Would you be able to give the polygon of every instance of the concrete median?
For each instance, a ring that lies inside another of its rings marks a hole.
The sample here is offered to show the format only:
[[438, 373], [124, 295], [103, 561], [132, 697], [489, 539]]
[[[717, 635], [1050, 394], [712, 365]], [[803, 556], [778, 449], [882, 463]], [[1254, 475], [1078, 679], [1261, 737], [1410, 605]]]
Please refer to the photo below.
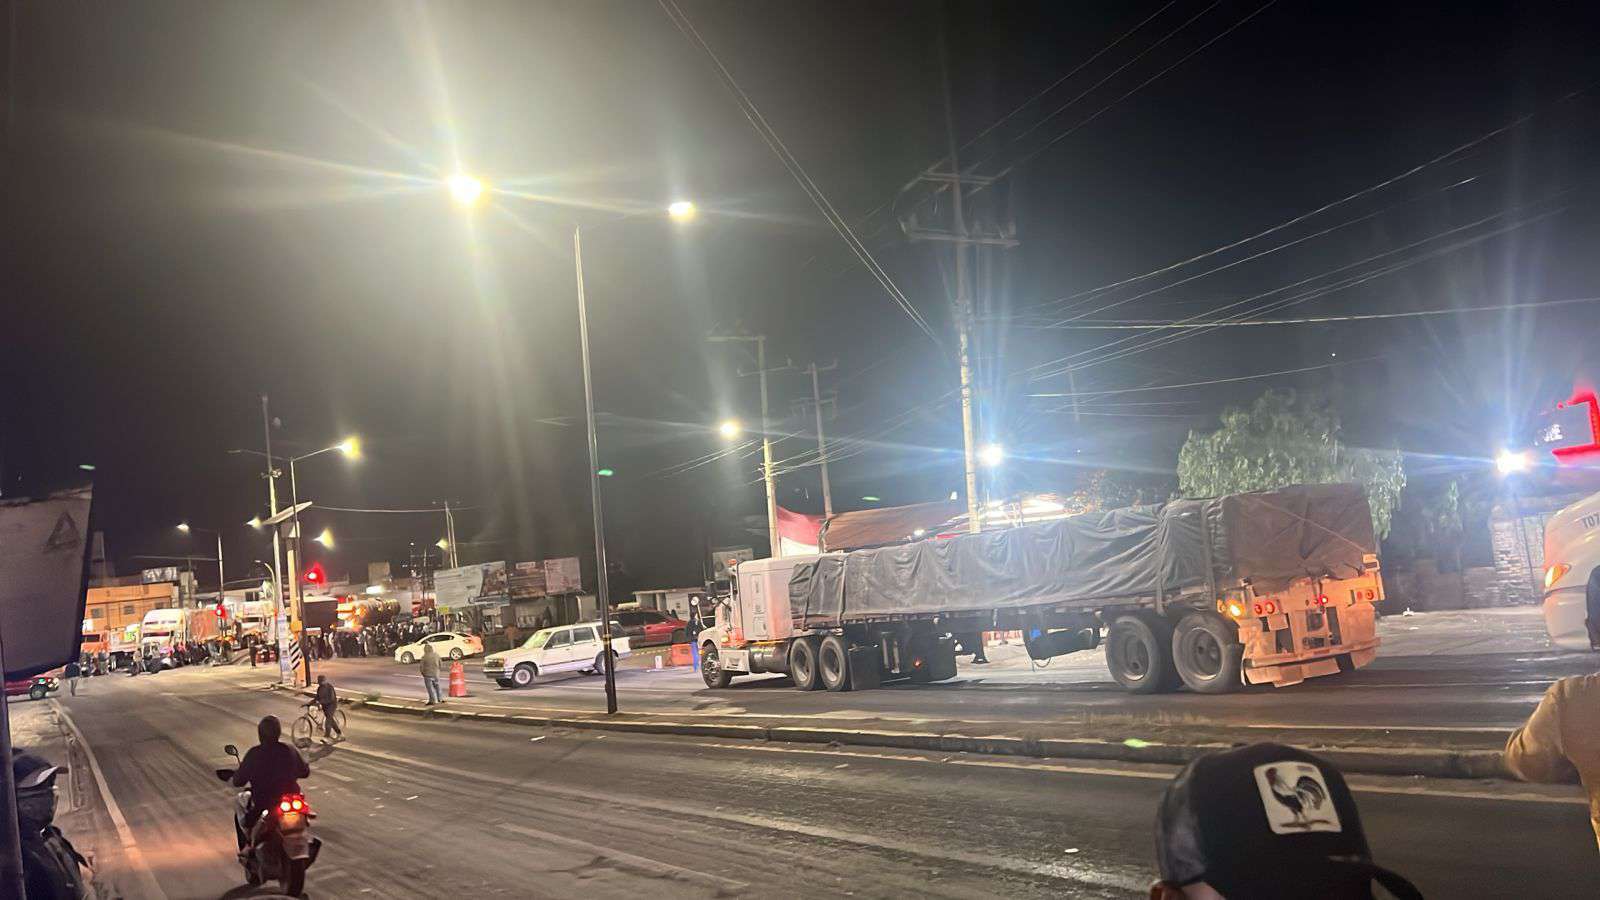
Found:
[[[864, 727], [864, 723], [810, 718], [803, 725], [759, 721], [774, 718], [739, 715], [605, 714], [533, 709], [501, 711], [456, 705], [426, 707], [421, 702], [340, 691], [343, 701], [374, 712], [515, 726], [900, 749], [918, 751], [1142, 763], [1181, 764], [1203, 754], [1246, 743], [1267, 740], [1300, 746], [1325, 757], [1348, 773], [1462, 779], [1507, 778], [1500, 751], [1506, 735], [1488, 730], [1462, 732], [1445, 729], [1396, 730], [1379, 728], [1301, 729], [1282, 727], [1241, 729], [1168, 724], [1131, 737], [1081, 725], [1046, 724], [1001, 734], [962, 733], [971, 726], [950, 721], [950, 730], [928, 729], [929, 722], [886, 723], [896, 727]], [[307, 691], [276, 686], [279, 690]]]

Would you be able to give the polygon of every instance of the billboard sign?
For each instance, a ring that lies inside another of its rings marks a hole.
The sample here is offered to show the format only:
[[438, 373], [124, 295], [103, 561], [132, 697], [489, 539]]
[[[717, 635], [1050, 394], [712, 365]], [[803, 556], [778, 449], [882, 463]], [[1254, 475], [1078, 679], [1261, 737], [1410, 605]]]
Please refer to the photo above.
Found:
[[749, 561], [755, 559], [753, 549], [749, 547], [715, 549], [711, 553], [711, 567], [714, 580], [721, 581], [730, 579], [729, 563]]
[[89, 522], [92, 488], [60, 492], [38, 500], [19, 499], [0, 501], [0, 628], [5, 637], [4, 675], [7, 680], [19, 680], [64, 664], [78, 657], [85, 609]]
[[141, 583], [151, 584], [171, 582], [175, 583], [179, 581], [179, 566], [167, 566], [141, 570]]
[[504, 603], [509, 595], [508, 569], [505, 562], [497, 561], [435, 571], [434, 576], [436, 606], [454, 609], [475, 603]]
[[563, 557], [544, 561], [548, 595], [575, 594], [581, 590], [581, 572], [578, 557]]

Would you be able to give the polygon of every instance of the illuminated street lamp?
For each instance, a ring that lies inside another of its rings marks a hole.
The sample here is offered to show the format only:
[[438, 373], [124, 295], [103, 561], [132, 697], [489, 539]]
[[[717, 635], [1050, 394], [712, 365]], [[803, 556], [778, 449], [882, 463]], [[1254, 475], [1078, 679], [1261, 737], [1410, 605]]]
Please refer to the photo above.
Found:
[[[597, 593], [601, 616], [601, 637], [603, 645], [605, 688], [608, 714], [617, 713], [615, 677], [612, 653], [612, 635], [609, 611], [609, 582], [605, 548], [599, 453], [594, 404], [582, 248], [583, 225], [574, 225], [573, 242], [581, 362], [583, 377], [594, 537], [595, 542]], [[446, 180], [454, 202], [466, 209], [474, 206], [484, 191], [483, 183], [469, 175], [459, 173]], [[696, 207], [691, 201], [680, 199], [669, 204], [665, 210], [667, 217], [675, 222], [686, 223], [695, 217]]]
[[1533, 462], [1531, 454], [1527, 450], [1521, 451], [1502, 450], [1496, 459], [1496, 469], [1502, 477], [1527, 472], [1532, 466]]
[[697, 208], [693, 202], [686, 200], [680, 200], [670, 203], [666, 211], [672, 220], [680, 222], [692, 221], [697, 215]]
[[434, 544], [442, 551], [448, 551], [450, 545], [447, 539], [442, 538]]
[[730, 419], [722, 422], [718, 428], [719, 433], [724, 439], [731, 440], [736, 439], [743, 431], [742, 425], [737, 419]]
[[465, 207], [475, 206], [480, 200], [484, 192], [484, 183], [479, 179], [465, 173], [458, 173], [446, 179], [446, 184], [453, 200], [458, 204]]
[[979, 460], [982, 465], [991, 468], [996, 467], [1003, 463], [1005, 456], [1004, 448], [998, 444], [988, 444], [979, 449]]
[[225, 578], [221, 532], [216, 530], [192, 527], [187, 521], [178, 523], [176, 527], [178, 531], [186, 535], [192, 532], [200, 532], [214, 535], [216, 539], [217, 561], [219, 572], [219, 580], [218, 603], [222, 602], [226, 583]]
[[333, 549], [335, 545], [334, 537], [330, 529], [326, 528], [313, 540], [328, 549]]

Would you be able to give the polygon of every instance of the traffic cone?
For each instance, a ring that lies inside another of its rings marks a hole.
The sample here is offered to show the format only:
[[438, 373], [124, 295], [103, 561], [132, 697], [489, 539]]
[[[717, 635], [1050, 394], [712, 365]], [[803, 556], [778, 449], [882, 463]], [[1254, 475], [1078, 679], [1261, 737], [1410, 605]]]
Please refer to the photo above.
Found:
[[465, 676], [464, 663], [457, 661], [451, 664], [449, 686], [449, 696], [453, 698], [468, 697]]

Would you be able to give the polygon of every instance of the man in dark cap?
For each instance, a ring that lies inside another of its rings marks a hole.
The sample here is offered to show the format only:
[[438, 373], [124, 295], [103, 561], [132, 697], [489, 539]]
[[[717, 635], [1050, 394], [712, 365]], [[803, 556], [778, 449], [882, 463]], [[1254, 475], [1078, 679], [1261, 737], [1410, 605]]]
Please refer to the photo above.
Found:
[[1422, 895], [1407, 879], [1374, 864], [1352, 794], [1338, 770], [1315, 756], [1288, 746], [1262, 743], [1201, 757], [1188, 764], [1165, 790], [1157, 815], [1156, 838], [1160, 880], [1151, 886], [1151, 900], [1270, 900], [1299, 897], [1333, 900], [1372, 900], [1374, 881], [1400, 900], [1420, 900]]

